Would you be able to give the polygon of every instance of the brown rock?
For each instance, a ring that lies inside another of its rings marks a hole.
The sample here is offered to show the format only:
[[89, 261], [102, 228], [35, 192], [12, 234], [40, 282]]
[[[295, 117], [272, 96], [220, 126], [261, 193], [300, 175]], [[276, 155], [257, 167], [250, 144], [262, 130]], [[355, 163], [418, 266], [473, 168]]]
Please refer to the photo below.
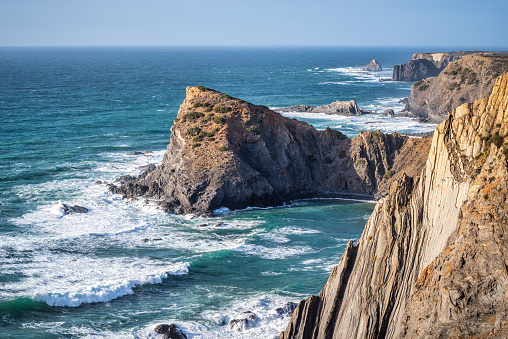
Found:
[[498, 78], [490, 97], [460, 106], [438, 127], [434, 135], [425, 167], [419, 176], [412, 177], [404, 175], [391, 183], [388, 196], [378, 202], [357, 245], [350, 241], [338, 266], [334, 268], [326, 284], [319, 294], [300, 302], [281, 338], [414, 338], [503, 337], [507, 332], [508, 309], [506, 295], [508, 288], [508, 253], [506, 237], [508, 230], [508, 166], [507, 159], [508, 150], [508, 73]]
[[[211, 215], [215, 209], [226, 207], [232, 210], [245, 208], [249, 206], [274, 206], [298, 198], [336, 196], [340, 194], [360, 194], [365, 195], [386, 194], [377, 187], [398, 177], [404, 169], [395, 164], [400, 154], [404, 154], [417, 145], [421, 150], [420, 154], [423, 160], [428, 146], [395, 133], [386, 135], [378, 131], [364, 132], [351, 140], [338, 131], [330, 129], [319, 131], [307, 123], [287, 118], [262, 106], [253, 105], [212, 90], [201, 90], [197, 87], [188, 87], [186, 98], [172, 127], [171, 140], [161, 165], [144, 173], [139, 177], [124, 176], [118, 179], [120, 186], [109, 185], [110, 190], [127, 198], [143, 197], [154, 200], [171, 213]], [[422, 162], [414, 161], [411, 166]]]

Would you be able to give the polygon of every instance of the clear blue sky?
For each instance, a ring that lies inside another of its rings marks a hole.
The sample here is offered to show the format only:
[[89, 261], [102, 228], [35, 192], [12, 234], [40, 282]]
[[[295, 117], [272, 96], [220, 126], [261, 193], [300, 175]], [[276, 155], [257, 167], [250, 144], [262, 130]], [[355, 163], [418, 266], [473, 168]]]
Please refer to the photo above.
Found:
[[0, 46], [133, 45], [328, 45], [447, 46], [508, 47], [508, 0], [427, 0], [423, 1], [405, 0], [348, 0], [119, 0], [0, 0]]

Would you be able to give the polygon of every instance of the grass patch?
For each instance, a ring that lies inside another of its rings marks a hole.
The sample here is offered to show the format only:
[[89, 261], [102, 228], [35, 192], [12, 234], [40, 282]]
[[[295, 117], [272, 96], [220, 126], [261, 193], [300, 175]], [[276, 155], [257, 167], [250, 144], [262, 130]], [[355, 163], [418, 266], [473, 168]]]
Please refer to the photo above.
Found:
[[192, 112], [184, 115], [183, 118], [187, 120], [195, 120], [201, 118], [205, 116], [203, 113], [199, 112]]
[[213, 117], [213, 121], [217, 124], [223, 124], [225, 123], [225, 119], [221, 117]]
[[214, 112], [219, 113], [227, 113], [231, 111], [232, 109], [231, 107], [225, 106], [217, 106], [214, 108]]

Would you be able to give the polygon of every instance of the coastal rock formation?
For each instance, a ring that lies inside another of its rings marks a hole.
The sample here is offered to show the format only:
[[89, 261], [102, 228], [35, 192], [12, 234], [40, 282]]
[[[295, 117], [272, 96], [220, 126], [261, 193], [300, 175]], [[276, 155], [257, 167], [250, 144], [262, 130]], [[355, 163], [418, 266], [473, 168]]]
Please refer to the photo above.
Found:
[[[177, 119], [171, 129], [171, 139], [161, 165], [154, 169], [149, 168], [137, 178], [126, 176], [120, 178], [116, 185], [108, 185], [111, 191], [129, 199], [146, 198], [156, 202], [168, 212], [182, 214], [212, 215], [214, 210], [224, 207], [234, 210], [254, 206], [275, 206], [298, 198], [335, 196], [346, 193], [382, 196], [386, 194], [388, 183], [398, 178], [404, 171], [408, 173], [419, 172], [428, 152], [429, 143], [428, 139], [407, 138], [396, 133], [384, 134], [378, 131], [360, 133], [357, 137], [350, 139], [338, 131], [330, 129], [319, 131], [305, 122], [287, 118], [262, 106], [257, 106], [215, 91], [201, 87], [188, 87], [186, 98], [180, 108]], [[410, 163], [405, 160], [408, 153], [415, 157]]]
[[420, 59], [416, 60], [411, 60], [405, 64], [399, 65], [395, 65], [394, 68], [391, 80], [394, 81], [412, 81], [410, 82], [418, 81], [422, 79], [435, 76], [439, 74], [440, 70], [435, 66], [433, 62], [425, 59]]
[[436, 67], [441, 71], [452, 61], [458, 60], [464, 56], [474, 54], [479, 54], [484, 52], [478, 51], [461, 51], [457, 52], [452, 52], [430, 53], [414, 53], [411, 60], [425, 59], [433, 62]]
[[373, 72], [382, 71], [382, 67], [381, 66], [376, 60], [372, 60], [369, 64], [361, 68], [363, 69], [361, 70]]
[[424, 121], [439, 123], [444, 120], [451, 110], [466, 102], [472, 102], [481, 98], [487, 97], [491, 92], [496, 78], [501, 74], [508, 71], [508, 55], [501, 53], [485, 53], [481, 55], [470, 55], [461, 57], [460, 60], [454, 61], [447, 66], [437, 77], [425, 79], [414, 83], [404, 111], [408, 112]]
[[490, 97], [457, 107], [436, 129], [426, 164], [419, 176], [402, 175], [400, 179], [391, 183], [388, 196], [378, 202], [357, 244], [350, 240], [340, 263], [333, 270], [326, 284], [318, 296], [312, 296], [298, 304], [286, 329], [279, 338], [417, 338], [506, 337], [508, 314], [508, 251], [506, 238], [508, 230], [508, 73], [498, 78]]
[[330, 115], [337, 115], [352, 116], [356, 115], [369, 114], [373, 113], [372, 111], [360, 109], [354, 99], [349, 101], [338, 101], [325, 105], [320, 106], [302, 105], [298, 105], [277, 109], [275, 110], [278, 112], [293, 112], [316, 113], [324, 113]]

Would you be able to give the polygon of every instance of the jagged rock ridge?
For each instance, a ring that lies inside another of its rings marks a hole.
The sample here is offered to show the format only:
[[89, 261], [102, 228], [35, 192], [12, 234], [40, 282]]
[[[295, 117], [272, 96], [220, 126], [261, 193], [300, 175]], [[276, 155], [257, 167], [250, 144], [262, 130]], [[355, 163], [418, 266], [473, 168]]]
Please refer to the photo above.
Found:
[[485, 337], [504, 338], [508, 332], [507, 320], [508, 254], [506, 235], [508, 231], [508, 163], [508, 77], [508, 73], [498, 78], [490, 97], [459, 106], [436, 130], [425, 167], [420, 175], [413, 177], [405, 175], [391, 183], [389, 195], [378, 202], [357, 244], [350, 241], [339, 265], [334, 268], [326, 284], [318, 296], [313, 296], [299, 303], [286, 330], [281, 334], [280, 338], [435, 338]]
[[[257, 106], [221, 93], [201, 87], [188, 87], [186, 96], [171, 131], [171, 139], [161, 165], [154, 169], [149, 167], [139, 178], [122, 177], [119, 186], [111, 185], [109, 189], [128, 198], [145, 198], [155, 201], [170, 213], [211, 215], [215, 209], [226, 207], [233, 210], [253, 206], [275, 206], [297, 198], [334, 196], [345, 193], [373, 195], [384, 195], [389, 182], [396, 179], [403, 171], [416, 172], [422, 167], [430, 142], [426, 139], [412, 139], [396, 134], [384, 134], [378, 131], [362, 133], [351, 140], [338, 131], [330, 129], [319, 131], [305, 122], [287, 118], [262, 106]], [[406, 154], [415, 154], [416, 160], [409, 163], [397, 159], [404, 159]]]
[[325, 105], [320, 106], [302, 105], [296, 105], [288, 107], [276, 109], [277, 112], [292, 112], [315, 113], [324, 113], [330, 115], [339, 115], [350, 116], [366, 114], [372, 114], [372, 111], [366, 110], [359, 108], [355, 100], [348, 101], [336, 101], [332, 103]]

